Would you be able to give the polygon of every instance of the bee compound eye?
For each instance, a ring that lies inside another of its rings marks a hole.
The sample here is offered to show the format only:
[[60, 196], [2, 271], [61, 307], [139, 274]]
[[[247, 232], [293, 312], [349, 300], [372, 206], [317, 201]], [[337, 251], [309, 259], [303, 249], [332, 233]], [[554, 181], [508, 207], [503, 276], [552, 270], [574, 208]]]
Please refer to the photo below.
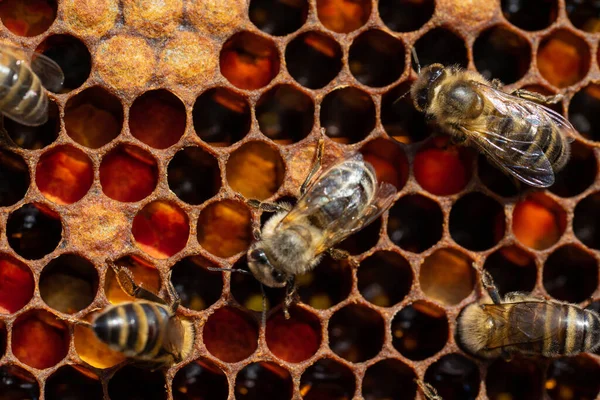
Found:
[[264, 251], [259, 249], [255, 249], [250, 253], [250, 257], [252, 261], [258, 262], [260, 263], [264, 263], [268, 262], [268, 259]]

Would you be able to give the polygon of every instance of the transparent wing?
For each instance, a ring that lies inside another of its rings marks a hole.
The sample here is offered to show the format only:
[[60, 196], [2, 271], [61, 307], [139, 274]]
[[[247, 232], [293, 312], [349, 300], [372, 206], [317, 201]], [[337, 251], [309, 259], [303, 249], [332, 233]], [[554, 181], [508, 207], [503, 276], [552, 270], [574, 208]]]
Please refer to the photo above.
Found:
[[543, 343], [547, 336], [552, 336], [556, 333], [554, 329], [547, 333], [545, 331], [545, 323], [539, 319], [544, 317], [544, 313], [539, 312], [540, 302], [518, 302], [510, 305], [506, 303], [502, 304], [488, 304], [484, 305], [485, 312], [493, 318], [496, 326], [507, 325], [507, 329], [502, 329], [503, 335], [496, 338], [496, 341], [489, 343], [488, 348], [491, 349], [528, 343]]
[[45, 88], [53, 92], [59, 92], [62, 88], [64, 81], [64, 74], [61, 68], [56, 62], [40, 53], [28, 49], [5, 43], [0, 43], [0, 52], [8, 52], [22, 62], [26, 62], [29, 63], [31, 69], [38, 77]]

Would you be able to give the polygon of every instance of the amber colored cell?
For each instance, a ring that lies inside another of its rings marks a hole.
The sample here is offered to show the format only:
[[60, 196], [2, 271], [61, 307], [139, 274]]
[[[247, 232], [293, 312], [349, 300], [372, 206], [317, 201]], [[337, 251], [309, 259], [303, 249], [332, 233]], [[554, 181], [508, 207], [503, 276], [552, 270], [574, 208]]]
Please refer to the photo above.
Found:
[[219, 167], [216, 158], [211, 154], [199, 147], [189, 147], [179, 151], [169, 163], [167, 172], [169, 188], [182, 200], [189, 204], [201, 204], [218, 193], [221, 187], [221, 176]]
[[555, 183], [548, 189], [553, 193], [562, 197], [572, 197], [582, 193], [595, 182], [598, 171], [598, 164], [593, 149], [577, 141], [571, 144], [571, 154], [568, 162], [564, 169], [557, 173], [555, 177]]
[[278, 0], [274, 1], [270, 0], [251, 0], [248, 13], [250, 20], [262, 31], [269, 34], [277, 36], [283, 36], [293, 32], [300, 28], [306, 21], [308, 13], [309, 5], [307, 0]]
[[59, 133], [60, 127], [59, 109], [55, 102], [51, 101], [48, 104], [48, 119], [46, 123], [38, 126], [25, 126], [5, 116], [3, 122], [4, 128], [14, 143], [19, 147], [30, 150], [36, 150], [44, 148], [54, 142], [57, 138]]
[[161, 370], [152, 371], [134, 366], [130, 365], [119, 369], [112, 377], [108, 383], [108, 394], [111, 400], [130, 400], [134, 399], [155, 400], [167, 400], [167, 393], [165, 377]]
[[40, 191], [45, 197], [54, 202], [60, 204], [70, 204], [79, 201], [88, 191], [93, 183], [94, 175], [92, 162], [85, 153], [71, 146], [61, 146], [44, 153], [38, 162], [36, 169], [36, 183]]
[[40, 395], [39, 385], [35, 378], [32, 374], [21, 368], [13, 365], [5, 365], [0, 368], [0, 393], [6, 396], [6, 400], [38, 399]]
[[292, 308], [290, 311], [290, 319], [285, 318], [283, 312], [280, 312], [268, 319], [266, 327], [266, 343], [272, 353], [277, 357], [285, 361], [293, 363], [301, 362], [313, 356], [317, 351], [321, 343], [321, 325], [319, 320], [316, 316], [305, 310], [298, 308]]
[[360, 0], [356, 1], [348, 0], [317, 0], [317, 14], [320, 21], [326, 28], [339, 33], [348, 33], [357, 29], [364, 25], [370, 17], [371, 9], [371, 2], [367, 0]]
[[461, 252], [450, 248], [438, 249], [433, 253], [425, 258], [421, 266], [419, 278], [421, 288], [427, 297], [441, 302], [448, 305], [453, 305], [458, 303], [468, 296], [474, 288], [475, 280], [475, 271], [472, 267], [472, 261], [468, 256]]
[[379, 138], [369, 142], [361, 148], [360, 152], [363, 154], [364, 160], [372, 165], [375, 169], [378, 182], [387, 182], [395, 186], [398, 191], [402, 189], [408, 179], [409, 173], [409, 165], [406, 155], [400, 146], [396, 145], [393, 141]]
[[362, 395], [365, 400], [396, 399], [414, 399], [417, 391], [417, 386], [415, 382], [416, 375], [413, 369], [400, 360], [394, 359], [384, 359], [368, 367], [362, 381]]
[[523, 77], [529, 69], [531, 60], [531, 49], [528, 41], [522, 36], [514, 32], [503, 27], [496, 26], [487, 30], [478, 36], [473, 46], [473, 55], [475, 64], [478, 71], [487, 79], [498, 79], [505, 84], [514, 83]]
[[424, 114], [415, 109], [410, 94], [410, 83], [402, 83], [383, 94], [381, 109], [381, 120], [383, 127], [387, 134], [400, 143], [409, 144], [420, 142], [426, 139], [431, 133], [430, 125], [426, 124]]
[[420, 253], [426, 250], [435, 244], [442, 238], [443, 230], [443, 221], [444, 217], [439, 205], [437, 202], [419, 194], [413, 194], [404, 196], [397, 200], [389, 211], [387, 227], [387, 233], [392, 242], [401, 248], [416, 253]]
[[143, 199], [152, 193], [156, 186], [158, 179], [158, 169], [156, 161], [149, 153], [136, 147], [127, 145], [118, 147], [103, 157], [100, 167], [100, 181], [104, 194], [113, 199], [123, 202], [135, 202]]
[[62, 223], [60, 217], [53, 211], [41, 205], [33, 204], [26, 204], [9, 215], [6, 226], [6, 232], [8, 243], [13, 250], [22, 257], [29, 260], [35, 259], [39, 259], [54, 251], [62, 238]]
[[350, 48], [349, 55], [349, 67], [352, 74], [361, 84], [372, 87], [381, 87], [389, 85], [398, 79], [403, 73], [405, 65], [405, 49], [402, 41], [380, 30], [370, 30], [363, 33], [354, 39]]
[[175, 31], [179, 24], [183, 13], [183, 0], [170, 0], [157, 2], [153, 1], [137, 0], [128, 0], [123, 2], [123, 7], [124, 21], [126, 25], [151, 38], [166, 37], [171, 35]]
[[502, 0], [501, 5], [504, 16], [509, 22], [522, 29], [530, 31], [541, 30], [551, 25], [556, 19], [558, 15], [558, 0]]
[[547, 372], [545, 384], [546, 392], [550, 399], [555, 400], [582, 399], [592, 399], [597, 398], [600, 391], [600, 367], [595, 360], [584, 355], [574, 357], [557, 359], [551, 362]]
[[79, 87], [88, 79], [91, 71], [91, 55], [85, 44], [80, 40], [72, 35], [53, 35], [48, 37], [37, 47], [36, 51], [48, 57], [57, 63], [61, 69], [64, 75], [64, 80], [60, 92], [62, 93], [70, 91]]
[[589, 298], [597, 288], [599, 280], [598, 271], [598, 262], [595, 257], [590, 254], [586, 250], [570, 245], [566, 245], [555, 250], [545, 261], [543, 272], [543, 285], [549, 295], [559, 300], [574, 303], [582, 302]]
[[468, 61], [466, 45], [463, 39], [453, 32], [444, 28], [434, 28], [426, 33], [418, 39], [414, 46], [420, 62], [423, 67], [435, 63], [440, 63], [446, 66], [455, 64], [466, 68]]
[[247, 249], [250, 243], [252, 235], [251, 228], [251, 216], [250, 211], [244, 204], [230, 200], [225, 200], [212, 203], [202, 210], [198, 222], [198, 241], [200, 245], [214, 255], [225, 258], [230, 257]]
[[425, 374], [424, 381], [432, 385], [443, 399], [452, 399], [475, 400], [480, 390], [480, 373], [476, 364], [469, 359], [459, 354], [449, 354], [444, 356], [428, 367], [427, 371]]
[[203, 342], [207, 349], [212, 355], [225, 362], [237, 362], [247, 358], [255, 351], [258, 345], [258, 327], [255, 321], [241, 311], [230, 307], [224, 307], [214, 312], [208, 319], [204, 325], [203, 332]]
[[288, 371], [282, 367], [274, 363], [268, 362], [257, 362], [245, 366], [238, 374], [236, 378], [234, 391], [236, 400], [260, 400], [264, 399], [275, 400], [288, 400], [292, 399], [293, 387], [292, 379]]
[[23, 307], [29, 302], [33, 295], [34, 287], [34, 281], [32, 273], [27, 266], [13, 259], [6, 256], [0, 256], [0, 313], [14, 313]]
[[252, 141], [254, 142], [247, 142], [232, 153], [227, 161], [226, 170], [226, 177], [230, 187], [235, 191], [247, 198], [254, 199], [263, 200], [270, 197], [276, 193], [283, 181], [285, 171], [283, 161], [277, 149], [264, 142]]
[[517, 358], [508, 362], [502, 359], [498, 359], [489, 365], [485, 382], [487, 395], [490, 400], [503, 400], [509, 398], [515, 400], [541, 400], [544, 386], [542, 366], [535, 359]]
[[533, 194], [515, 205], [513, 212], [513, 219], [512, 230], [516, 237], [520, 242], [528, 247], [538, 250], [543, 250], [555, 244], [560, 238], [565, 231], [567, 220], [566, 214], [562, 207], [553, 200], [542, 194]]
[[132, 228], [132, 233], [137, 246], [150, 255], [156, 258], [167, 258], [175, 254], [184, 248], [189, 238], [189, 222], [186, 213], [178, 207], [171, 203], [160, 201], [156, 201], [145, 206], [136, 216], [133, 221]]
[[356, 388], [356, 384], [354, 375], [351, 369], [335, 360], [326, 358], [318, 361], [309, 367], [302, 375], [300, 382], [300, 393], [304, 400], [322, 400], [335, 399], [340, 400], [353, 398]]
[[600, 85], [594, 83], [590, 83], [574, 95], [569, 104], [568, 115], [569, 120], [581, 135], [587, 139], [596, 141], [600, 141]]
[[181, 31], [176, 33], [174, 37], [167, 42], [159, 57], [160, 60], [158, 69], [166, 81], [171, 84], [192, 85], [198, 85], [212, 82], [215, 73], [217, 69], [217, 59], [216, 55], [218, 51], [216, 44], [210, 39], [192, 32]]
[[575, 208], [573, 222], [573, 230], [576, 237], [585, 245], [593, 249], [600, 250], [600, 193], [596, 192], [588, 196], [579, 202]]
[[0, 207], [11, 206], [24, 198], [30, 183], [30, 177], [27, 165], [21, 156], [7, 151], [0, 151]]
[[197, 399], [226, 400], [228, 393], [228, 383], [227, 378], [224, 372], [210, 361], [202, 359], [199, 359], [186, 365], [181, 369], [177, 373], [173, 379], [172, 386], [174, 400], [188, 400]]
[[358, 281], [358, 288], [361, 294], [366, 300], [375, 305], [382, 307], [390, 307], [400, 302], [409, 292], [412, 285], [413, 277], [413, 272], [407, 260], [397, 253], [389, 251], [378, 251], [368, 257], [362, 261], [357, 275]]
[[405, 32], [414, 31], [422, 27], [432, 16], [435, 10], [435, 0], [379, 0], [378, 5], [379, 15], [386, 26], [396, 32]]
[[103, 396], [102, 385], [98, 377], [92, 378], [93, 373], [88, 370], [86, 375], [71, 365], [62, 367], [48, 377], [45, 386], [45, 399], [52, 400], [77, 399], [98, 400], [102, 400]]
[[486, 258], [484, 265], [484, 269], [490, 273], [498, 290], [501, 295], [511, 292], [531, 292], [535, 286], [537, 275], [537, 270], [534, 256], [528, 252], [514, 245], [511, 245], [497, 250]]
[[575, 84], [584, 78], [590, 67], [590, 52], [588, 44], [580, 37], [566, 30], [558, 30], [553, 32], [542, 40], [538, 49], [537, 56], [537, 66], [542, 76], [551, 84], [559, 88], [563, 88]]
[[211, 306], [220, 299], [223, 286], [223, 278], [221, 272], [208, 270], [208, 268], [218, 268], [218, 266], [200, 256], [192, 256], [177, 262], [171, 269], [171, 281], [180, 298], [182, 306], [197, 311], [203, 310]]
[[376, 112], [374, 103], [372, 97], [367, 93], [354, 87], [344, 87], [333, 90], [326, 95], [323, 99], [320, 112], [320, 125], [326, 129], [326, 134], [335, 141], [346, 144], [358, 142], [366, 138], [375, 126]]
[[29, 37], [39, 35], [47, 30], [53, 23], [56, 17], [58, 5], [56, 0], [8, 0], [0, 2], [0, 19], [5, 27], [17, 36], [25, 36]]
[[384, 340], [384, 321], [382, 317], [379, 313], [372, 309], [363, 305], [355, 304], [351, 304], [335, 312], [331, 317], [328, 324], [329, 346], [334, 353], [343, 358], [351, 362], [356, 363], [363, 362], [374, 357], [381, 351]]
[[305, 303], [316, 309], [326, 309], [342, 301], [347, 298], [352, 288], [352, 269], [345, 261], [336, 261], [329, 257], [324, 257], [314, 269], [306, 273], [296, 277], [297, 290], [301, 300]]
[[244, 0], [206, 0], [204, 1], [192, 1], [186, 3], [186, 10], [187, 16], [192, 24], [200, 31], [207, 31], [220, 37], [226, 36], [246, 21], [247, 2]]
[[115, 25], [117, 17], [119, 13], [119, 0], [90, 0], [83, 2], [79, 0], [64, 0], [63, 5], [63, 17], [66, 23], [74, 31], [82, 35], [87, 35], [101, 37]]
[[163, 149], [174, 145], [183, 136], [186, 124], [186, 113], [185, 106], [179, 98], [167, 90], [156, 90], [147, 92], [135, 100], [130, 109], [129, 118], [129, 125], [132, 135], [142, 142], [154, 148]]
[[432, 356], [442, 349], [445, 345], [449, 337], [448, 319], [442, 309], [429, 303], [418, 301], [398, 311], [391, 324], [392, 342], [393, 346], [404, 356], [412, 360], [423, 360]]
[[39, 369], [43, 369], [51, 367], [55, 365], [59, 362], [67, 355], [69, 342], [69, 333], [66, 326], [58, 319], [51, 314], [45, 311], [32, 311], [20, 316], [16, 321], [12, 329], [12, 351], [16, 358], [28, 366]]
[[[73, 329], [74, 341], [75, 350], [79, 358], [84, 362], [95, 368], [103, 369], [112, 367], [124, 361], [127, 358], [121, 353], [110, 349], [107, 344], [99, 340], [91, 329], [83, 325], [75, 325]], [[84, 319], [89, 322], [90, 318]]]
[[[159, 273], [155, 266], [148, 261], [135, 256], [126, 256], [115, 261], [115, 265], [123, 268], [127, 268], [133, 275], [134, 282], [148, 290], [156, 294], [159, 290], [161, 281]], [[116, 304], [135, 300], [135, 298], [125, 293], [120, 286], [112, 268], [107, 268], [105, 278], [105, 282], [104, 291], [107, 298], [112, 304]]]

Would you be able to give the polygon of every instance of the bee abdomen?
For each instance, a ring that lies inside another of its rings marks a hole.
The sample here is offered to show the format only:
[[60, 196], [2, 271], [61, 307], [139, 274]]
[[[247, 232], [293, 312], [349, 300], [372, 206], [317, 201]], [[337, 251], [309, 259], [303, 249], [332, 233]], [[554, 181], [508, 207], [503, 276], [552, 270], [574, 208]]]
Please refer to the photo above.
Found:
[[556, 305], [551, 303], [546, 305], [546, 319], [543, 354], [547, 356], [564, 355], [571, 355], [592, 350], [600, 344], [600, 319], [598, 315], [589, 310], [585, 310], [573, 305]]

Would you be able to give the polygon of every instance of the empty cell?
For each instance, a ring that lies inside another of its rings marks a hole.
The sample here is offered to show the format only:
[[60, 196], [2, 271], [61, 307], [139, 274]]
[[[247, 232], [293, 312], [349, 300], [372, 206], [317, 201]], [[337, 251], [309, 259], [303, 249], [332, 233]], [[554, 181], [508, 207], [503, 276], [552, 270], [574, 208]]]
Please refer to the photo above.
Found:
[[258, 101], [256, 107], [256, 117], [261, 131], [264, 135], [280, 144], [289, 144], [297, 142], [303, 139], [311, 132], [314, 122], [314, 104], [309, 95], [302, 91], [291, 85], [278, 85], [264, 93]]
[[326, 135], [338, 142], [347, 144], [359, 142], [368, 136], [375, 126], [376, 112], [373, 100], [369, 94], [359, 89], [352, 87], [345, 87], [328, 93], [324, 98], [321, 105], [320, 114], [320, 125], [326, 129]]
[[34, 290], [34, 279], [31, 270], [24, 264], [6, 255], [0, 255], [0, 313], [7, 314], [12, 314], [24, 307], [32, 298]]
[[328, 29], [338, 33], [349, 33], [359, 28], [365, 24], [369, 18], [371, 13], [371, 1], [367, 0], [316, 0], [317, 10], [317, 15], [321, 23]]
[[366, 162], [370, 163], [375, 169], [377, 180], [380, 182], [387, 182], [395, 186], [399, 192], [405, 185], [409, 175], [409, 165], [407, 157], [402, 148], [392, 141], [383, 138], [379, 138], [365, 144], [360, 150]]
[[402, 74], [405, 68], [405, 49], [402, 41], [380, 30], [370, 30], [361, 34], [355, 38], [350, 48], [349, 57], [349, 67], [352, 74], [358, 81], [364, 85], [372, 87], [381, 87], [389, 85], [398, 79]]
[[203, 341], [206, 348], [212, 355], [225, 362], [234, 363], [245, 359], [254, 353], [258, 345], [258, 326], [256, 321], [250, 315], [232, 307], [224, 307], [217, 310], [210, 315], [203, 328]]
[[199, 399], [226, 400], [228, 396], [228, 382], [225, 373], [218, 367], [208, 360], [203, 359], [199, 359], [186, 365], [178, 371], [173, 379], [172, 386], [173, 396], [174, 400], [190, 400]]
[[171, 281], [177, 292], [181, 301], [181, 305], [192, 310], [199, 311], [203, 310], [211, 306], [220, 299], [223, 286], [222, 273], [206, 269], [218, 266], [200, 256], [191, 256], [177, 262], [171, 269]]
[[361, 254], [369, 250], [377, 244], [379, 240], [379, 235], [381, 230], [382, 222], [380, 217], [367, 226], [354, 233], [340, 243], [336, 247], [340, 249], [345, 250], [352, 255], [356, 255]]
[[[119, 267], [126, 268], [131, 272], [135, 283], [154, 293], [158, 293], [161, 283], [160, 274], [154, 265], [150, 262], [137, 256], [125, 256], [115, 261], [114, 264]], [[104, 291], [107, 298], [112, 304], [134, 301], [136, 299], [124, 292], [119, 284], [112, 268], [106, 268]]]
[[136, 99], [131, 106], [129, 114], [129, 125], [132, 135], [142, 142], [154, 148], [161, 149], [167, 148], [178, 142], [184, 133], [186, 125], [186, 111], [183, 102], [175, 95], [168, 90], [160, 89], [146, 92]]
[[269, 318], [266, 325], [266, 342], [269, 349], [275, 356], [284, 361], [292, 363], [298, 363], [306, 360], [313, 356], [319, 348], [321, 343], [321, 324], [317, 316], [304, 309], [297, 307], [293, 307], [289, 310], [290, 316], [289, 320], [285, 318], [283, 312], [279, 312]]
[[108, 394], [111, 400], [165, 400], [168, 398], [166, 388], [166, 383], [164, 375], [161, 371], [151, 371], [131, 366], [125, 366], [117, 371], [108, 382]]
[[54, 101], [48, 101], [48, 119], [44, 124], [36, 126], [27, 126], [19, 123], [7, 117], [3, 117], [3, 126], [7, 133], [15, 144], [20, 147], [29, 150], [36, 150], [44, 148], [54, 142], [58, 136], [60, 128], [60, 124], [59, 109], [57, 105]]
[[82, 399], [91, 400], [103, 400], [103, 392], [102, 385], [99, 379], [93, 372], [85, 370], [85, 373], [80, 370], [81, 367], [76, 367], [69, 365], [62, 367], [47, 378], [45, 385], [45, 399], [52, 400], [63, 400], [67, 399], [72, 400]]
[[363, 362], [374, 357], [381, 351], [384, 340], [384, 321], [381, 315], [376, 311], [363, 305], [353, 304], [345, 307], [335, 312], [328, 322], [329, 342], [329, 346], [334, 353], [350, 362], [357, 363]]
[[91, 70], [91, 55], [85, 44], [74, 36], [62, 34], [60, 35], [52, 35], [44, 39], [37, 48], [36, 51], [55, 61], [60, 67], [64, 75], [64, 82], [62, 86], [61, 93], [68, 92], [81, 86], [89, 77]]
[[418, 301], [399, 311], [395, 316], [391, 324], [392, 342], [393, 346], [404, 356], [412, 360], [423, 360], [432, 356], [441, 350], [445, 345], [449, 337], [449, 332], [448, 321], [443, 309], [429, 303], [422, 301]]
[[565, 3], [566, 8], [569, 19], [575, 27], [586, 32], [595, 33], [600, 32], [600, 4], [594, 1], [570, 0], [566, 0]]
[[316, 268], [306, 273], [296, 277], [297, 288], [301, 301], [316, 309], [326, 309], [335, 305], [347, 298], [352, 288], [352, 269], [348, 264], [342, 261], [336, 261], [326, 255], [319, 263]]
[[247, 249], [252, 239], [251, 214], [247, 206], [239, 202], [231, 200], [222, 200], [208, 204], [201, 212], [198, 220], [197, 231], [197, 236], [199, 244], [208, 251], [216, 256], [226, 258], [231, 257]]
[[381, 112], [381, 122], [387, 134], [400, 143], [409, 144], [420, 142], [430, 136], [431, 132], [430, 126], [426, 123], [424, 114], [415, 109], [409, 92], [411, 84], [403, 83], [386, 92], [382, 97]]
[[297, 30], [306, 22], [309, 6], [307, 0], [278, 0], [274, 1], [266, 0], [251, 0], [249, 7], [249, 17], [252, 23], [264, 32], [276, 36], [283, 36], [291, 33]]
[[22, 257], [29, 260], [35, 259], [39, 259], [51, 253], [57, 246], [61, 240], [62, 236], [62, 223], [59, 216], [54, 212], [43, 206], [35, 204], [26, 204], [21, 207], [9, 215], [6, 227], [6, 232], [9, 245], [14, 251]]
[[558, 241], [564, 232], [566, 227], [566, 213], [560, 205], [546, 195], [539, 193], [534, 193], [516, 204], [513, 210], [512, 230], [517, 239], [527, 247], [538, 250], [542, 250], [550, 247]]
[[496, 166], [490, 163], [486, 156], [482, 154], [480, 154], [477, 161], [478, 169], [478, 175], [480, 180], [483, 185], [496, 194], [503, 197], [511, 197], [516, 196], [519, 192], [514, 179], [503, 172]]
[[421, 253], [434, 245], [441, 239], [443, 231], [443, 214], [438, 203], [427, 197], [417, 194], [412, 194], [401, 197], [392, 207], [389, 212], [387, 227], [387, 232], [388, 236], [395, 244], [403, 249], [416, 253]]
[[540, 43], [537, 54], [537, 66], [542, 76], [551, 84], [559, 88], [570, 86], [582, 80], [586, 75], [590, 67], [590, 50], [588, 44], [580, 37], [567, 30], [556, 30], [544, 38]]
[[256, 362], [246, 366], [237, 373], [234, 390], [235, 398], [239, 400], [260, 400], [264, 399], [275, 400], [291, 400], [293, 391], [293, 384], [292, 379], [288, 371], [282, 367], [272, 362]]
[[558, 0], [502, 0], [501, 3], [502, 10], [505, 18], [514, 25], [522, 29], [530, 31], [534, 31], [543, 29], [551, 25], [556, 19], [558, 15]]
[[378, 5], [379, 15], [386, 26], [393, 31], [398, 32], [408, 32], [420, 29], [426, 22], [430, 20], [433, 15], [435, 8], [435, 0], [380, 0]]
[[574, 95], [569, 104], [568, 115], [569, 120], [581, 135], [587, 139], [595, 141], [600, 141], [600, 84], [590, 83]]
[[56, 17], [58, 5], [56, 0], [8, 0], [0, 2], [0, 19], [5, 27], [15, 35], [30, 37], [39, 35], [46, 31], [53, 23]]
[[304, 400], [313, 400], [350, 399], [354, 397], [356, 386], [355, 377], [351, 369], [335, 360], [325, 358], [319, 360], [306, 369], [302, 375], [300, 382], [300, 394]]
[[75, 142], [82, 145], [93, 149], [100, 148], [111, 141], [118, 136], [121, 131], [123, 123], [123, 108], [119, 99], [98, 85], [78, 93], [67, 101], [64, 113], [64, 121], [66, 132]]
[[457, 250], [449, 248], [444, 248], [438, 250], [426, 257], [421, 265], [419, 279], [421, 288], [427, 297], [447, 305], [452, 305], [457, 304], [469, 295], [474, 288], [475, 280], [475, 271], [472, 266], [473, 261], [465, 254]]
[[156, 201], [147, 205], [141, 210], [137, 214], [132, 223], [132, 233], [136, 245], [148, 254], [156, 258], [167, 258], [172, 256], [183, 249], [187, 243], [190, 229], [188, 216], [185, 212], [175, 205], [171, 203], [162, 201]]
[[557, 359], [552, 361], [548, 368], [546, 376], [545, 386], [546, 392], [550, 399], [555, 400], [578, 399], [580, 400], [597, 398], [600, 388], [600, 368], [597, 363], [592, 358], [582, 355], [574, 357]]
[[487, 395], [490, 400], [503, 400], [509, 398], [515, 400], [542, 400], [544, 381], [542, 367], [538, 361], [533, 359], [519, 358], [514, 358], [508, 362], [500, 358], [492, 363], [488, 368], [485, 382]]
[[577, 204], [574, 211], [573, 228], [576, 237], [585, 245], [594, 249], [600, 249], [600, 193], [597, 192], [588, 196]]
[[21, 156], [4, 150], [0, 150], [0, 207], [11, 206], [24, 198], [30, 183], [30, 177], [27, 165]]
[[413, 280], [413, 273], [410, 265], [406, 259], [397, 253], [389, 251], [378, 251], [363, 260], [358, 271], [358, 288], [361, 294], [366, 300], [375, 305], [382, 307], [390, 307], [402, 301], [409, 292], [411, 288]]
[[168, 183], [171, 190], [182, 200], [189, 204], [197, 205], [201, 204], [218, 193], [221, 187], [221, 176], [217, 158], [200, 147], [188, 147], [178, 151], [169, 163], [167, 173]]
[[595, 257], [586, 250], [570, 245], [566, 245], [555, 250], [547, 259], [544, 265], [543, 272], [543, 284], [548, 294], [558, 300], [574, 303], [579, 303], [589, 298], [596, 289], [598, 285], [598, 262]]
[[510, 84], [515, 82], [522, 78], [529, 69], [531, 61], [531, 50], [528, 40], [513, 31], [500, 26], [489, 29], [480, 34], [474, 44], [473, 49], [473, 55], [476, 68], [486, 79], [499, 79], [505, 84]]
[[553, 193], [562, 197], [572, 197], [580, 194], [594, 183], [597, 175], [598, 165], [593, 149], [580, 142], [573, 142], [571, 145], [571, 155], [569, 160], [565, 167], [556, 176], [555, 183], [548, 189]]
[[432, 385], [443, 399], [448, 400], [456, 399], [465, 400], [475, 400], [479, 392], [480, 380], [480, 375], [478, 367], [473, 361], [459, 354], [449, 354], [442, 357], [433, 364], [429, 366], [425, 374], [424, 381]]
[[395, 359], [385, 359], [374, 364], [368, 367], [363, 378], [362, 385], [362, 395], [365, 400], [396, 399], [414, 399], [417, 391], [417, 387], [415, 381], [416, 375], [413, 369], [399, 360]]
[[121, 145], [107, 153], [103, 158], [100, 167], [100, 183], [104, 194], [112, 199], [123, 202], [134, 202], [142, 200], [151, 194], [154, 190], [158, 181], [158, 168], [157, 163], [153, 156], [146, 151], [131, 145]]
[[16, 400], [29, 399], [36, 400], [39, 398], [40, 394], [39, 384], [33, 375], [20, 367], [12, 365], [5, 365], [0, 368], [0, 392], [6, 400]]
[[323, 87], [330, 83], [338, 74], [342, 67], [342, 57], [343, 55], [341, 47], [335, 39], [323, 33], [315, 31], [308, 31], [297, 36], [288, 43], [285, 52], [286, 67], [291, 76], [302, 86], [312, 89], [318, 89]]
[[442, 28], [434, 28], [419, 38], [415, 44], [414, 47], [422, 67], [435, 63], [440, 63], [445, 66], [456, 65], [466, 68], [468, 61], [466, 45], [463, 39], [448, 29]]
[[497, 250], [486, 258], [483, 268], [491, 274], [500, 294], [504, 295], [511, 292], [531, 292], [534, 288], [537, 276], [537, 270], [534, 256], [528, 252], [514, 245], [511, 245]]
[[48, 199], [59, 204], [71, 204], [80, 200], [87, 194], [94, 180], [93, 163], [85, 153], [69, 145], [65, 145], [52, 148], [41, 156], [36, 167], [36, 184], [41, 193]]

